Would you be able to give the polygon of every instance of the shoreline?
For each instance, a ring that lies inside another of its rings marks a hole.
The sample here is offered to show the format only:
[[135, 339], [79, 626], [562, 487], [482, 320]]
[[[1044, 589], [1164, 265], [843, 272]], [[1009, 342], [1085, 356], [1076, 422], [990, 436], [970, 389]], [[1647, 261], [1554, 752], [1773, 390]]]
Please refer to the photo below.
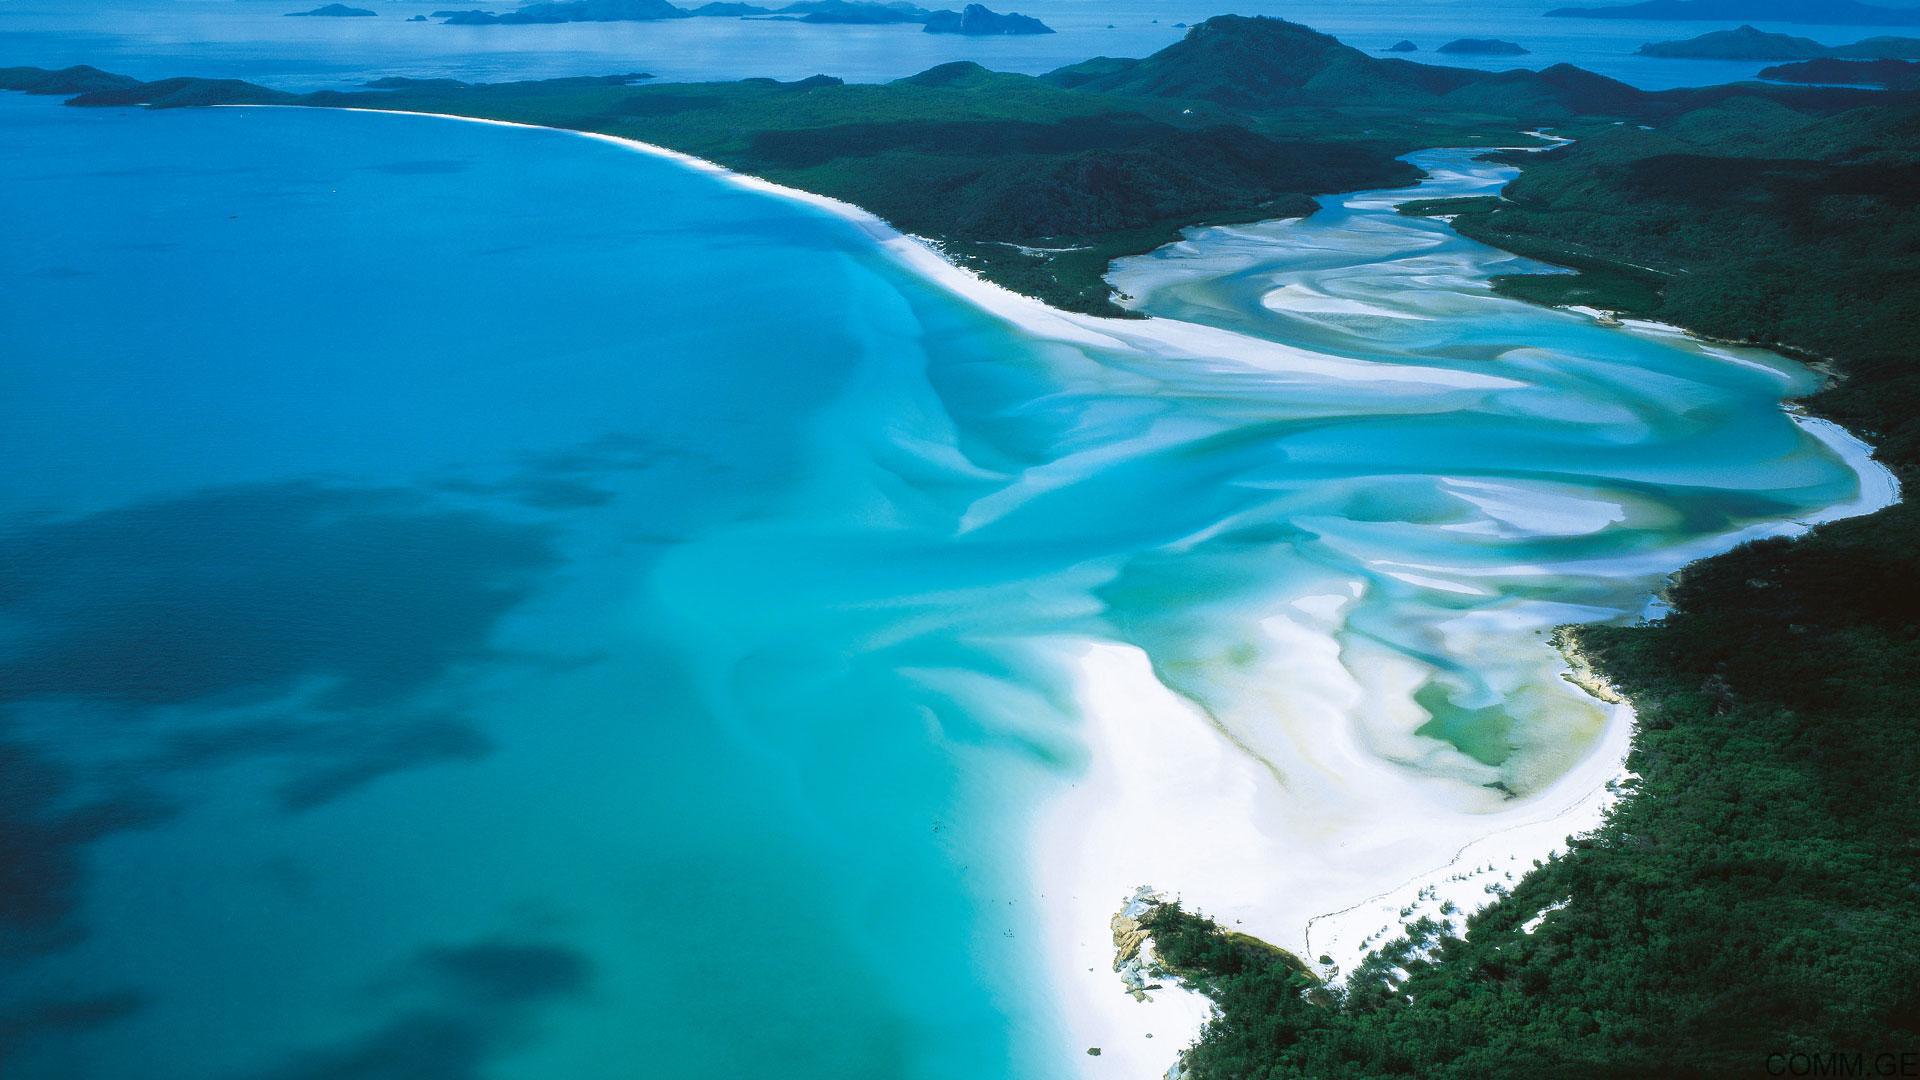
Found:
[[1150, 350], [1159, 358], [1227, 364], [1253, 372], [1298, 371], [1353, 381], [1443, 383], [1450, 387], [1492, 389], [1509, 384], [1509, 379], [1431, 368], [1411, 370], [1404, 365], [1329, 356], [1219, 328], [1157, 316], [1121, 318], [1064, 311], [990, 281], [944, 257], [930, 241], [900, 231], [874, 213], [847, 202], [731, 170], [723, 165], [660, 145], [608, 134], [494, 119], [408, 110], [278, 104], [274, 105], [216, 105], [209, 108], [246, 109], [300, 109], [435, 119], [560, 134], [588, 139], [673, 163], [739, 188], [804, 204], [854, 225], [895, 262], [958, 297], [1034, 335], [1082, 347], [1119, 350]]
[[[1457, 922], [1505, 893], [1549, 854], [1566, 851], [1570, 839], [1602, 827], [1612, 809], [1630, 795], [1636, 778], [1626, 766], [1637, 732], [1635, 706], [1588, 662], [1571, 636], [1556, 635], [1561, 677], [1604, 708], [1610, 717], [1601, 741], [1545, 791], [1530, 797], [1527, 805], [1539, 810], [1543, 800], [1553, 800], [1543, 815], [1494, 830], [1460, 847], [1446, 863], [1341, 909], [1312, 915], [1297, 934], [1263, 936], [1238, 910], [1209, 902], [1200, 906], [1226, 931], [1245, 930], [1290, 952], [1329, 981], [1337, 982], [1359, 957], [1397, 935], [1404, 924], [1420, 917]], [[1855, 496], [1804, 518], [1763, 523], [1683, 549], [1684, 564], [1671, 573], [1750, 541], [1774, 536], [1799, 537], [1818, 524], [1875, 513], [1901, 501], [1899, 478], [1875, 456], [1872, 445], [1834, 422], [1810, 415], [1791, 399], [1778, 405], [1789, 420], [1840, 460], [1857, 480]], [[1672, 334], [1709, 348], [1722, 344], [1680, 328], [1616, 318], [1599, 310], [1528, 304], [1534, 307], [1567, 309], [1611, 328], [1628, 332]], [[1175, 894], [1219, 877], [1190, 874], [1150, 884]], [[1825, 375], [1818, 367], [1787, 351], [1773, 350], [1782, 359]], [[1561, 903], [1548, 905], [1529, 922], [1535, 926]], [[1714, 356], [1727, 362], [1748, 363], [1737, 356]], [[1322, 955], [1333, 957], [1333, 964], [1320, 964]], [[1189, 837], [1206, 830], [1188, 829]]]
[[[1463, 916], [1491, 901], [1489, 888], [1516, 879], [1570, 837], [1597, 828], [1620, 795], [1635, 730], [1632, 703], [1594, 697], [1608, 717], [1601, 735], [1576, 764], [1514, 811], [1483, 814], [1472, 823], [1482, 827], [1444, 862], [1339, 910], [1315, 913], [1273, 884], [1289, 856], [1259, 824], [1274, 809], [1259, 797], [1274, 778], [1195, 706], [1159, 682], [1147, 654], [1126, 643], [1088, 639], [1062, 642], [1062, 658], [1076, 674], [1077, 698], [1086, 705], [1078, 731], [1090, 766], [1057, 797], [1040, 804], [1030, 857], [1036, 894], [1071, 898], [1044, 906], [1046, 983], [1070, 1037], [1071, 1071], [1104, 1076], [1161, 1075], [1199, 1031], [1213, 1006], [1195, 991], [1169, 984], [1144, 1006], [1125, 994], [1112, 965], [1109, 919], [1134, 889], [1145, 885], [1175, 896], [1206, 894], [1208, 914], [1293, 952], [1314, 968], [1325, 953], [1345, 972], [1376, 943], [1375, 932], [1452, 904]], [[433, 118], [580, 136], [674, 163], [740, 188], [797, 202], [848, 221], [901, 267], [1035, 336], [1098, 349], [1145, 350], [1162, 357], [1270, 371], [1291, 369], [1355, 380], [1411, 381], [1416, 375], [1402, 367], [1326, 356], [1204, 325], [1160, 317], [1121, 319], [1065, 312], [986, 280], [859, 206], [737, 172], [681, 151], [618, 136], [502, 120], [405, 110], [345, 108], [336, 111]], [[1786, 407], [1793, 420], [1851, 467], [1861, 484], [1857, 497], [1810, 519], [1768, 525], [1764, 535], [1796, 535], [1814, 524], [1873, 512], [1899, 500], [1899, 482], [1865, 442], [1835, 424]], [[1123, 856], [1158, 836], [1147, 867]], [[1456, 385], [1493, 386], [1499, 376], [1459, 374]], [[1178, 798], [1191, 789], [1229, 793], [1204, 803]], [[1707, 553], [1689, 554], [1688, 564], [1756, 536], [1739, 535]], [[1576, 659], [1563, 653], [1565, 677], [1579, 687]], [[261, 105], [233, 108], [310, 108], [314, 106]]]

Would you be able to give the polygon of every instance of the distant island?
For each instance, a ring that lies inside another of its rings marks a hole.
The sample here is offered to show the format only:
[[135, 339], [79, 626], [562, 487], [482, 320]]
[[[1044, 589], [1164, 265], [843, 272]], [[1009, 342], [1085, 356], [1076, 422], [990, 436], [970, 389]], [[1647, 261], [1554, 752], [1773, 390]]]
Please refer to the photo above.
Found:
[[350, 7], [339, 3], [333, 3], [308, 11], [287, 13], [288, 17], [375, 17], [377, 12], [365, 9]]
[[1744, 25], [1735, 30], [1712, 32], [1687, 40], [1643, 44], [1637, 51], [1638, 55], [1666, 58], [1744, 60], [1798, 60], [1828, 55], [1827, 47], [1811, 39], [1784, 34], [1764, 32], [1750, 25]]
[[1437, 52], [1444, 54], [1457, 55], [1513, 56], [1526, 55], [1531, 51], [1516, 43], [1495, 39], [1484, 39], [1464, 38], [1446, 43], [1438, 48]]
[[[365, 82], [363, 87], [374, 90], [438, 91], [471, 89], [486, 84], [476, 84], [450, 78], [420, 78], [389, 76]], [[605, 86], [625, 86], [655, 78], [651, 73], [633, 72], [606, 76], [580, 76], [546, 80], [542, 85], [552, 88], [567, 85], [578, 87]]]
[[1666, 58], [1777, 61], [1806, 60], [1821, 58], [1877, 59], [1920, 59], [1920, 38], [1880, 37], [1865, 40], [1852, 45], [1828, 46], [1808, 38], [1762, 31], [1749, 24], [1735, 30], [1712, 32], [1688, 40], [1645, 44], [1637, 50], [1639, 55]]
[[583, 22], [643, 22], [695, 17], [721, 17], [836, 25], [922, 24], [926, 32], [984, 36], [993, 35], [1051, 34], [1055, 31], [1039, 20], [1015, 13], [999, 14], [977, 4], [968, 4], [964, 11], [931, 10], [900, 0], [799, 0], [776, 8], [729, 0], [717, 0], [687, 10], [664, 0], [564, 0], [560, 2], [528, 4], [515, 11], [500, 13], [477, 10], [445, 10], [432, 13], [448, 25], [538, 25]]
[[1759, 73], [1761, 78], [1775, 81], [1834, 86], [1879, 86], [1892, 90], [1920, 90], [1920, 63], [1896, 59], [1854, 60], [1822, 58], [1766, 68]]
[[566, 0], [566, 2], [529, 4], [513, 12], [497, 13], [477, 10], [461, 11], [437, 11], [432, 14], [450, 25], [506, 25], [593, 22], [648, 21], [688, 17], [689, 13], [663, 0]]
[[145, 85], [142, 81], [128, 76], [107, 72], [94, 67], [82, 65], [59, 70], [51, 70], [29, 67], [0, 67], [0, 88], [35, 95], [66, 96], [99, 92], [128, 90]]
[[1617, 6], [1560, 8], [1546, 12], [1548, 17], [1680, 21], [1763, 21], [1821, 25], [1893, 26], [1920, 25], [1920, 9], [1899, 9], [1877, 6], [1852, 0], [1648, 0], [1644, 2]]
[[968, 4], [961, 13], [942, 11], [933, 13], [924, 26], [924, 32], [990, 36], [999, 35], [1049, 34], [1055, 32], [1040, 20], [1016, 13], [998, 14], [978, 4]]
[[1398, 53], [1409, 53], [1419, 51], [1419, 46], [1412, 41], [1403, 39], [1383, 51]]
[[[935, 12], [904, 2], [864, 2], [860, 0], [802, 0], [779, 8], [768, 9], [764, 8], [742, 14], [741, 17], [762, 17], [818, 24], [851, 25], [882, 25], [926, 22]], [[697, 12], [704, 15], [708, 9], [702, 8]], [[753, 5], [726, 5], [744, 7]]]

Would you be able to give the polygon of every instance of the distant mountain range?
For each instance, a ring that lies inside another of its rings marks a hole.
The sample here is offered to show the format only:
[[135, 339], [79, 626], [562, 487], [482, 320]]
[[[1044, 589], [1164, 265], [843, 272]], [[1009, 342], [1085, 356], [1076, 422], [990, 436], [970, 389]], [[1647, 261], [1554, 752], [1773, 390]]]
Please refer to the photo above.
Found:
[[697, 17], [757, 18], [822, 24], [863, 25], [922, 24], [926, 32], [984, 36], [995, 35], [1051, 34], [1053, 30], [1037, 19], [1015, 13], [996, 13], [978, 4], [968, 4], [962, 12], [929, 10], [901, 0], [799, 0], [775, 8], [730, 0], [717, 0], [691, 9], [681, 8], [665, 0], [563, 0], [528, 4], [515, 11], [500, 13], [478, 10], [433, 12], [450, 25], [529, 25], [586, 22], [641, 22]]
[[1712, 32], [1692, 39], [1643, 45], [1638, 51], [1640, 55], [1665, 58], [1782, 61], [1828, 58], [1864, 59], [1920, 59], [1920, 38], [1898, 37], [1878, 37], [1843, 46], [1828, 46], [1808, 38], [1762, 31], [1748, 24], [1735, 30]]
[[1678, 21], [1691, 20], [1775, 22], [1824, 25], [1888, 26], [1920, 25], [1920, 9], [1899, 9], [1873, 5], [1853, 0], [1644, 0], [1646, 2], [1615, 6], [1562, 8], [1546, 12], [1549, 17]]

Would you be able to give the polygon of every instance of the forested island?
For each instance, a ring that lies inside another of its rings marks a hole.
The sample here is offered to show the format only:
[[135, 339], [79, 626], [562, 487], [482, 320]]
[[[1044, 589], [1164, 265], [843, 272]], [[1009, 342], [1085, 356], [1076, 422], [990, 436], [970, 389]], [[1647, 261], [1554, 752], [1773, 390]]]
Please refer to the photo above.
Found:
[[1872, 85], [1894, 90], [1920, 90], [1920, 63], [1901, 60], [1863, 60], [1818, 59], [1797, 63], [1780, 65], [1764, 69], [1759, 73], [1762, 79], [1818, 85]]
[[[363, 92], [298, 95], [222, 79], [136, 80], [91, 69], [0, 69], [0, 88], [71, 95], [74, 106], [262, 104], [384, 108], [511, 120], [643, 139], [866, 207], [1004, 285], [1074, 310], [1117, 313], [1102, 274], [1113, 256], [1155, 248], [1189, 224], [1312, 213], [1312, 195], [1410, 181], [1402, 153], [1439, 145], [1515, 146], [1525, 130], [1548, 125], [1576, 140], [1550, 152], [1509, 155], [1523, 174], [1501, 197], [1408, 208], [1449, 215], [1463, 234], [1579, 272], [1498, 279], [1507, 296], [1664, 320], [1713, 338], [1765, 344], [1830, 366], [1836, 381], [1806, 405], [1868, 437], [1906, 485], [1920, 475], [1920, 378], [1908, 343], [1920, 316], [1920, 96], [1879, 91], [1748, 85], [1650, 93], [1567, 66], [1495, 74], [1377, 58], [1282, 20], [1216, 17], [1150, 58], [1099, 58], [1033, 78], [956, 62], [882, 86], [819, 80], [662, 85], [587, 79], [484, 85], [400, 79]], [[1465, 921], [1416, 923], [1333, 986], [1304, 964], [1169, 904], [1147, 917], [1163, 962], [1214, 997], [1220, 1012], [1185, 1062], [1193, 1078], [1760, 1074], [1773, 1051], [1920, 1053], [1920, 746], [1911, 733], [1920, 677], [1920, 512], [1905, 504], [1793, 540], [1766, 540], [1690, 567], [1669, 592], [1672, 613], [1650, 625], [1565, 631], [1638, 708], [1630, 793], [1603, 825]]]
[[967, 4], [962, 12], [942, 11], [931, 13], [922, 29], [928, 33], [945, 33], [969, 35], [1004, 35], [1049, 34], [1055, 32], [1039, 20], [1016, 13], [996, 13], [979, 4]]
[[1448, 42], [1439, 47], [1436, 51], [1443, 54], [1458, 55], [1510, 56], [1528, 55], [1530, 51], [1517, 43], [1496, 39], [1480, 39], [1464, 38]]
[[1549, 17], [1678, 21], [1744, 21], [1781, 22], [1818, 25], [1897, 26], [1920, 25], [1920, 11], [1868, 4], [1855, 0], [1646, 0], [1640, 3], [1608, 6], [1559, 8], [1546, 13]]
[[1766, 32], [1747, 24], [1734, 30], [1713, 32], [1688, 40], [1645, 44], [1636, 51], [1640, 55], [1667, 58], [1783, 61], [1821, 58], [1898, 59], [1920, 58], [1920, 39], [1905, 37], [1876, 37], [1848, 45], [1828, 46], [1809, 38]]

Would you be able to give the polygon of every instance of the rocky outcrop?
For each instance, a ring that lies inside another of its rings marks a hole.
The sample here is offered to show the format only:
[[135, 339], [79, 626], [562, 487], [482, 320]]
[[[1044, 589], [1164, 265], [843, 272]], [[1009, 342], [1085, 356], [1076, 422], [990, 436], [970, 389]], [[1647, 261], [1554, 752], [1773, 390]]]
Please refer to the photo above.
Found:
[[977, 36], [1050, 34], [1055, 32], [1038, 19], [1015, 13], [996, 13], [979, 4], [967, 4], [962, 12], [936, 11], [927, 19], [924, 33], [948, 33]]
[[1566, 680], [1600, 701], [1611, 704], [1622, 704], [1627, 700], [1605, 676], [1598, 672], [1580, 648], [1577, 635], [1568, 628], [1560, 628], [1551, 639], [1551, 643], [1562, 655], [1567, 662], [1569, 670], [1563, 675]]
[[1149, 991], [1160, 989], [1161, 985], [1154, 981], [1155, 971], [1150, 932], [1142, 925], [1149, 915], [1164, 899], [1148, 886], [1140, 886], [1109, 921], [1115, 952], [1113, 969], [1120, 977], [1130, 996], [1141, 1002], [1150, 1001]]

